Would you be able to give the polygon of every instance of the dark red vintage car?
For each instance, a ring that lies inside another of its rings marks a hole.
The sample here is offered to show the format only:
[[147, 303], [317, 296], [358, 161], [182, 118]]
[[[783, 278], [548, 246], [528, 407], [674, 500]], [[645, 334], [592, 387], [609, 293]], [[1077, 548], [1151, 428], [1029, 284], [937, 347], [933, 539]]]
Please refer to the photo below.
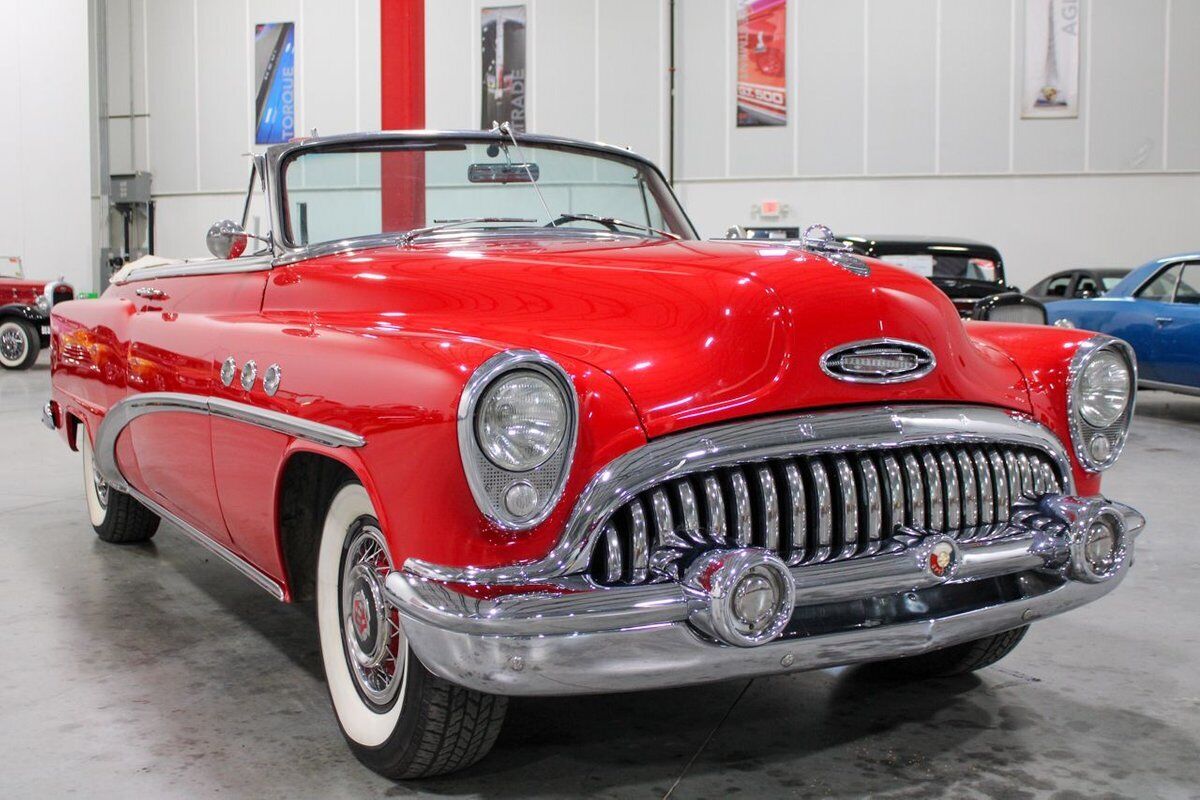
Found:
[[[1119, 457], [1134, 404], [1135, 361], [1123, 341], [1069, 329], [961, 321], [949, 298], [921, 276], [850, 252], [818, 225], [800, 242], [700, 241], [657, 167], [623, 149], [499, 130], [488, 132], [405, 132], [318, 138], [277, 146], [258, 158], [242, 224], [226, 220], [208, 232], [215, 258], [122, 273], [99, 300], [64, 304], [53, 311], [53, 394], [44, 417], [81, 456], [90, 523], [105, 542], [144, 542], [165, 518], [282, 601], [314, 601], [332, 706], [355, 755], [385, 776], [408, 777], [451, 771], [481, 759], [496, 738], [508, 696], [619, 692], [883, 660], [898, 674], [939, 675], [982, 668], [1011, 651], [1031, 623], [1106, 595], [1126, 575], [1143, 516], [1101, 494], [1101, 473]], [[270, 222], [261, 239], [244, 231], [254, 214]]]
[[0, 259], [0, 368], [11, 370], [29, 369], [37, 360], [40, 350], [50, 346], [50, 308], [57, 303], [73, 299], [74, 289], [63, 280], [49, 282], [24, 279], [17, 258]]

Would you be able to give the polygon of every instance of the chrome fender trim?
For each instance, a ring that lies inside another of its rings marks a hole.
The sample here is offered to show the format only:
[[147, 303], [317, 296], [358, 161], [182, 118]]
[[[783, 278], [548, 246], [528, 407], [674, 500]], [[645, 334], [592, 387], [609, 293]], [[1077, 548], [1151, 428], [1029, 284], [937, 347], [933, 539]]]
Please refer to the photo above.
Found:
[[366, 443], [363, 437], [338, 428], [224, 399], [191, 394], [162, 392], [139, 394], [124, 399], [113, 405], [104, 416], [95, 434], [93, 447], [97, 470], [110, 487], [129, 495], [163, 518], [173, 523], [187, 536], [208, 549], [279, 600], [285, 600], [285, 591], [278, 582], [201, 530], [169, 511], [156, 501], [129, 485], [116, 463], [115, 448], [119, 436], [133, 420], [149, 414], [169, 412], [201, 414], [242, 422], [331, 447], [361, 447]]
[[1064, 493], [1074, 493], [1072, 466], [1062, 442], [1048, 429], [1022, 413], [992, 407], [937, 405], [888, 406], [830, 411], [737, 422], [667, 436], [622, 455], [600, 470], [584, 489], [576, 503], [562, 536], [548, 555], [536, 561], [488, 568], [442, 566], [411, 557], [405, 564], [406, 570], [434, 580], [494, 584], [526, 584], [586, 571], [590, 552], [610, 514], [651, 485], [720, 466], [743, 464], [766, 458], [882, 447], [1001, 442], [1037, 447], [1053, 458], [1065, 480]]

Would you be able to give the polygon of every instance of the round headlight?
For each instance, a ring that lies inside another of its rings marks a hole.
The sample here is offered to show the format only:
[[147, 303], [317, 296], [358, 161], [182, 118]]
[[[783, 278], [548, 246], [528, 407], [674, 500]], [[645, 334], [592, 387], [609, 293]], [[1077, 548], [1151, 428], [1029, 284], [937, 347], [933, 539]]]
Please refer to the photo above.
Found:
[[1088, 362], [1080, 374], [1078, 386], [1078, 407], [1081, 418], [1095, 428], [1106, 428], [1119, 420], [1125, 411], [1131, 395], [1130, 367], [1121, 356], [1111, 351], [1100, 351]]
[[569, 416], [566, 401], [561, 392], [550, 379], [534, 371], [519, 370], [506, 375], [489, 387], [479, 402], [475, 423], [476, 436], [480, 449], [493, 464], [507, 471], [524, 472], [537, 468], [548, 461], [557, 451], [564, 439], [569, 425]]

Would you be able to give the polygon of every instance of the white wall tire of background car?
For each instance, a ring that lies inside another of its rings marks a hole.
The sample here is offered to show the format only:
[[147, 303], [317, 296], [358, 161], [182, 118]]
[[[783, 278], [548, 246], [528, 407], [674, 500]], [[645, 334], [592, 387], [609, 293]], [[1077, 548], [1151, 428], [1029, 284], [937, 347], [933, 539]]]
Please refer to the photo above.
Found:
[[80, 425], [79, 435], [81, 443], [84, 489], [86, 503], [90, 521], [94, 528], [100, 529], [106, 521], [108, 512], [108, 493], [101, 490], [101, 482], [97, 480], [94, 457], [91, 443], [86, 431]]
[[403, 672], [398, 677], [400, 684], [389, 707], [383, 711], [370, 705], [361, 694], [348, 661], [342, 610], [342, 584], [343, 560], [356, 526], [364, 519], [376, 520], [377, 516], [365, 489], [359, 483], [348, 483], [335, 493], [324, 521], [317, 565], [317, 615], [324, 668], [334, 709], [344, 732], [351, 741], [365, 747], [377, 747], [386, 743], [395, 731], [405, 709], [409, 667], [409, 648], [401, 630], [399, 635], [404, 654], [398, 665]]
[[36, 360], [40, 343], [37, 337], [37, 331], [29, 324], [18, 319], [9, 319], [0, 321], [0, 367], [11, 370], [28, 369]]

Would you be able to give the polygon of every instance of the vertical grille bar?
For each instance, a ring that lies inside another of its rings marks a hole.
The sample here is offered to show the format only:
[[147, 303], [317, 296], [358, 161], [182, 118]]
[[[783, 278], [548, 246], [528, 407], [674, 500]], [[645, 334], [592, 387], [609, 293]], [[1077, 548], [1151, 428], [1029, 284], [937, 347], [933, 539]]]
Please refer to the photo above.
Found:
[[905, 506], [903, 481], [900, 466], [893, 453], [886, 453], [881, 460], [883, 468], [889, 510], [884, 524], [883, 537], [889, 537], [895, 532], [896, 527], [905, 524]]
[[942, 451], [939, 456], [944, 482], [946, 503], [945, 507], [946, 515], [946, 530], [955, 530], [959, 528], [961, 523], [961, 505], [957, 469], [953, 458], [949, 452]]
[[734, 543], [742, 547], [749, 546], [752, 541], [752, 524], [749, 488], [745, 477], [740, 469], [735, 468], [730, 471], [729, 477], [734, 499]]
[[1023, 452], [1016, 456], [1020, 477], [1021, 494], [1028, 497], [1034, 493], [1033, 477], [1028, 455]]
[[979, 450], [973, 450], [971, 454], [974, 464], [979, 483], [979, 525], [991, 525], [995, 513], [991, 471], [988, 461], [983, 452]]
[[936, 459], [931, 451], [924, 451], [922, 455], [922, 465], [924, 469], [924, 477], [926, 485], [926, 495], [928, 502], [928, 526], [930, 530], [939, 531], [945, 530], [945, 519], [943, 515], [943, 503], [942, 480]]
[[853, 471], [846, 458], [838, 456], [834, 460], [840, 499], [842, 547], [838, 557], [847, 557], [857, 551], [859, 536], [859, 529], [857, 491], [856, 483]]
[[1004, 460], [1000, 453], [995, 450], [989, 450], [988, 457], [992, 468], [995, 488], [995, 522], [1007, 522], [1009, 515], [1010, 500], [1009, 487]]
[[630, 556], [631, 564], [631, 582], [636, 583], [643, 582], [647, 577], [649, 558], [649, 541], [647, 520], [641, 500], [635, 499], [630, 505], [631, 524], [630, 529], [631, 552]]
[[688, 543], [675, 532], [675, 523], [669, 501], [664, 490], [658, 489], [651, 494], [651, 502], [653, 521], [655, 532], [655, 545], [662, 547], [677, 547], [684, 548], [688, 547]]
[[778, 551], [780, 539], [779, 506], [778, 495], [774, 478], [768, 465], [762, 464], [757, 469], [757, 476], [760, 492], [759, 500], [761, 504], [763, 525], [762, 540], [762, 546], [770, 550]]
[[973, 460], [968, 452], [964, 449], [957, 449], [956, 458], [960, 472], [962, 495], [962, 523], [964, 527], [973, 528], [979, 524], [978, 499], [978, 479], [975, 473]]
[[903, 457], [904, 468], [906, 479], [908, 512], [909, 510], [908, 525], [918, 529], [928, 527], [932, 530], [932, 523], [927, 517], [925, 511], [925, 499], [926, 493], [919, 463], [913, 453], [906, 453]]
[[832, 494], [828, 475], [823, 464], [818, 459], [812, 459], [808, 464], [813, 485], [815, 498], [816, 521], [815, 540], [813, 545], [814, 561], [825, 561], [832, 553], [832, 519], [833, 515]]
[[728, 537], [724, 499], [719, 482], [715, 476], [709, 475], [705, 477], [703, 486], [704, 490], [705, 507], [708, 532], [717, 543], [728, 543]]
[[611, 582], [619, 582], [623, 576], [623, 558], [619, 534], [613, 525], [609, 524], [604, 527], [604, 537], [606, 544], [606, 581]]
[[864, 454], [858, 457], [858, 465], [862, 480], [864, 500], [865, 516], [865, 526], [864, 535], [868, 552], [873, 552], [877, 550], [882, 539], [882, 530], [883, 504], [882, 489], [878, 473], [869, 455]]
[[683, 531], [687, 538], [695, 542], [704, 542], [701, 532], [700, 519], [696, 495], [689, 480], [681, 480], [676, 482], [674, 486], [679, 502], [682, 518], [681, 522]]
[[1022, 493], [1020, 475], [1018, 469], [1016, 457], [1011, 450], [1006, 450], [1003, 455], [1007, 475], [1007, 479], [1009, 490], [1009, 504], [1010, 508], [1015, 505]]
[[785, 483], [791, 510], [790, 541], [790, 548], [787, 553], [787, 565], [796, 565], [803, 561], [807, 553], [807, 531], [808, 533], [806, 495], [800, 471], [796, 464], [789, 461], [784, 466]]

